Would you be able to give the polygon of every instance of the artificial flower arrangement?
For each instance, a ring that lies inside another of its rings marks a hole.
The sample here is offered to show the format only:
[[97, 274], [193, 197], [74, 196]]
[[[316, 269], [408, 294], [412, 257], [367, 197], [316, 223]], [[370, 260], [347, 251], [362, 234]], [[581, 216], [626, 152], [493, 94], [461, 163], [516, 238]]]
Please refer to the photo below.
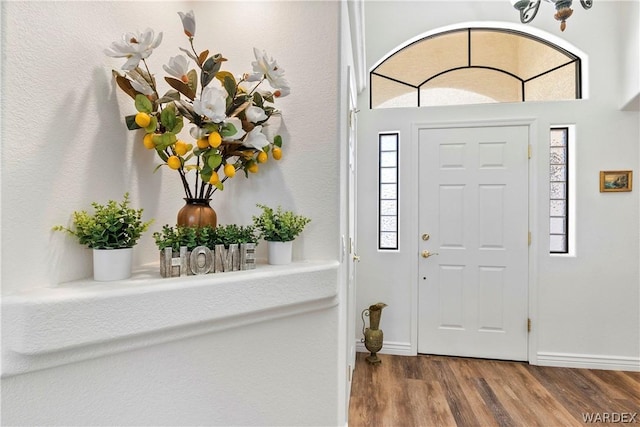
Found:
[[[144, 129], [143, 144], [149, 149], [154, 149], [163, 162], [156, 169], [165, 165], [179, 173], [187, 199], [201, 198], [209, 199], [216, 190], [223, 190], [225, 181], [235, 176], [238, 171], [244, 171], [246, 177], [259, 171], [259, 164], [268, 161], [268, 152], [276, 161], [282, 157], [282, 137], [276, 134], [271, 141], [265, 132], [269, 119], [280, 112], [272, 105], [275, 99], [290, 94], [290, 88], [284, 77], [284, 70], [264, 52], [254, 48], [255, 60], [252, 64], [253, 71], [237, 78], [231, 73], [220, 68], [226, 60], [220, 53], [211, 56], [208, 49], [197, 53], [194, 44], [196, 26], [194, 12], [178, 13], [191, 49], [179, 48], [184, 53], [171, 58], [163, 68], [169, 75], [164, 78], [171, 88], [160, 97], [155, 76], [150, 72], [146, 60], [162, 42], [162, 32], [156, 38], [152, 28], [140, 33], [126, 33], [121, 40], [113, 43], [105, 52], [108, 56], [127, 59], [122, 68], [124, 74], [112, 71], [118, 86], [135, 101], [136, 114], [124, 117], [129, 130]], [[184, 118], [193, 125], [189, 132], [195, 141], [195, 145], [177, 137], [184, 125]], [[265, 79], [274, 91], [259, 90]], [[188, 175], [194, 170], [193, 186], [189, 186]], [[194, 62], [196, 68], [191, 68], [190, 60]]]

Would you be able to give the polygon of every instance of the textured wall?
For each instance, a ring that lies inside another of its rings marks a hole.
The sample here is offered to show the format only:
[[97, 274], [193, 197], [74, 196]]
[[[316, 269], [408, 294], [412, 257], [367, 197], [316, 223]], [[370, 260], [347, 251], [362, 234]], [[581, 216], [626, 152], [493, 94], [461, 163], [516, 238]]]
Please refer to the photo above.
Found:
[[[383, 326], [388, 349], [410, 352], [415, 339], [415, 302], [413, 293], [416, 277], [418, 229], [415, 224], [417, 185], [413, 181], [411, 141], [412, 123], [440, 123], [491, 120], [534, 119], [533, 157], [530, 166], [532, 212], [530, 219], [533, 240], [531, 262], [531, 315], [533, 319], [533, 351], [552, 356], [590, 355], [596, 363], [601, 357], [629, 366], [639, 364], [640, 344], [639, 315], [638, 226], [639, 198], [636, 184], [632, 193], [599, 193], [599, 170], [638, 169], [639, 122], [637, 112], [620, 111], [624, 83], [618, 78], [628, 63], [621, 60], [621, 52], [615, 46], [626, 36], [615, 31], [604, 33], [593, 28], [614, 28], [631, 7], [625, 2], [596, 2], [591, 10], [586, 11], [576, 2], [565, 32], [560, 32], [551, 4], [543, 2], [533, 26], [570, 43], [588, 55], [589, 100], [567, 102], [462, 106], [440, 108], [404, 109], [370, 111], [367, 93], [360, 97], [358, 166], [359, 170], [359, 249], [362, 259], [359, 270], [358, 307], [365, 307], [379, 299], [388, 303]], [[369, 67], [400, 44], [427, 31], [463, 22], [490, 21], [518, 22], [517, 12], [506, 2], [375, 2], [367, 3], [366, 14], [367, 63]], [[550, 256], [548, 252], [548, 128], [559, 124], [575, 124], [577, 137], [575, 162], [576, 182], [576, 257]], [[381, 253], [376, 250], [376, 193], [378, 161], [375, 146], [379, 130], [401, 130], [400, 216], [401, 250], [396, 253]], [[637, 19], [630, 33], [637, 34]], [[630, 63], [638, 64], [638, 54]]]
[[[154, 72], [163, 76], [161, 65], [187, 45], [177, 12], [194, 8], [197, 22], [196, 47], [222, 53], [229, 59], [227, 69], [237, 74], [250, 70], [254, 46], [268, 51], [285, 70], [293, 93], [276, 104], [283, 112], [284, 157], [277, 166], [270, 164], [250, 180], [239, 177], [212, 201], [222, 223], [249, 224], [257, 202], [283, 206], [311, 217], [312, 221], [294, 247], [294, 258], [310, 260], [337, 260], [340, 234], [339, 177], [339, 2], [228, 2], [2, 2], [2, 227], [2, 292], [4, 299], [25, 298], [37, 287], [54, 287], [41, 292], [53, 292], [72, 285], [60, 283], [91, 276], [91, 253], [67, 236], [50, 232], [53, 225], [69, 223], [72, 210], [89, 209], [91, 202], [118, 199], [129, 190], [135, 205], [145, 209], [145, 218], [156, 218], [156, 223], [135, 249], [136, 265], [157, 261], [158, 253], [150, 233], [165, 224], [173, 224], [184, 195], [177, 176], [164, 169], [152, 174], [158, 160], [140, 144], [141, 135], [125, 130], [123, 116], [134, 112], [131, 100], [115, 88], [110, 72], [123, 61], [106, 57], [102, 50], [124, 33], [151, 27], [164, 33], [164, 40], [148, 61]], [[265, 311], [249, 316], [232, 316], [234, 326], [220, 330], [209, 320], [190, 323], [186, 312], [182, 325], [44, 354], [61, 362], [44, 369], [30, 355], [23, 358], [25, 373], [2, 378], [2, 425], [344, 425], [344, 378], [343, 335], [342, 279], [341, 266], [334, 282], [336, 298], [321, 306], [303, 303], [292, 312], [292, 305], [276, 311], [270, 320], [258, 321]], [[220, 296], [244, 306], [243, 301], [283, 301], [276, 287], [255, 276], [250, 285], [263, 287], [259, 296], [232, 286]], [[168, 291], [161, 283], [155, 289], [123, 291], [142, 299]], [[144, 310], [126, 309], [138, 324], [146, 325]], [[110, 308], [95, 317], [119, 319], [119, 309]], [[100, 302], [99, 286], [90, 283], [78, 293], [93, 293]], [[313, 291], [318, 281], [301, 279], [296, 285]], [[194, 296], [200, 310], [216, 309]], [[209, 275], [206, 286], [216, 287], [217, 276]], [[109, 330], [116, 322], [105, 321], [98, 329]], [[3, 326], [13, 320], [3, 311]], [[12, 351], [3, 335], [3, 351]], [[260, 245], [258, 256], [266, 256], [265, 245]], [[180, 319], [180, 307], [173, 313]]]
[[[157, 219], [152, 229], [134, 250], [136, 265], [156, 261], [157, 254], [151, 233], [165, 224], [175, 224], [175, 215], [182, 204], [183, 192], [177, 174], [164, 168], [153, 174], [158, 158], [142, 146], [139, 133], [127, 131], [122, 117], [135, 112], [131, 99], [114, 86], [110, 69], [120, 67], [124, 60], [106, 57], [102, 50], [126, 32], [151, 28], [165, 33], [162, 43], [148, 61], [159, 81], [165, 75], [161, 66], [188, 44], [177, 12], [194, 8], [197, 22], [196, 47], [222, 53], [229, 59], [225, 67], [236, 74], [251, 71], [254, 46], [268, 51], [285, 71], [293, 93], [275, 104], [283, 111], [284, 158], [276, 165], [268, 164], [249, 181], [239, 174], [223, 193], [217, 192], [212, 203], [218, 212], [220, 223], [249, 224], [259, 202], [294, 209], [314, 219], [295, 246], [296, 258], [333, 259], [337, 257], [338, 228], [337, 115], [336, 106], [338, 27], [332, 2], [2, 2], [3, 26], [2, 53], [2, 294], [91, 276], [91, 253], [67, 236], [49, 231], [54, 224], [69, 224], [72, 210], [90, 209], [90, 202], [121, 198], [125, 191], [131, 192], [134, 205], [145, 208], [145, 218]], [[265, 247], [259, 247], [259, 256], [266, 256]]]

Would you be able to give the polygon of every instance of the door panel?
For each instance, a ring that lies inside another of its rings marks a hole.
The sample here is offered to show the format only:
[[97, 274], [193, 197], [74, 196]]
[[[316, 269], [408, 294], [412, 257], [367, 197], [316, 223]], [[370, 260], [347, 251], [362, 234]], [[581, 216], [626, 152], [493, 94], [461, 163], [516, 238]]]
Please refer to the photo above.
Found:
[[420, 251], [429, 251], [428, 257], [420, 256], [419, 267], [418, 352], [462, 356], [517, 360], [527, 360], [528, 226], [528, 128], [524, 126], [422, 129], [418, 132], [420, 170], [419, 179], [419, 234], [429, 234], [429, 239], [420, 241]]

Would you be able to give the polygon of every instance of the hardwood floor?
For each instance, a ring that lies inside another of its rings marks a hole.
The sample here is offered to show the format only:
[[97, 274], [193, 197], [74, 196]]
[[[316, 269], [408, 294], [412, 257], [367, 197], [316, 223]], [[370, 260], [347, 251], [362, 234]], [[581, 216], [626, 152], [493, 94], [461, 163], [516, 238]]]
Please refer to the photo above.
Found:
[[489, 426], [558, 426], [617, 425], [621, 423], [640, 424], [640, 372], [628, 372], [532, 366], [526, 363], [423, 355], [415, 357], [379, 355], [383, 364], [376, 366], [368, 365], [364, 359], [368, 353], [358, 353], [354, 374], [349, 412], [349, 427], [409, 426], [458, 426], [462, 427]]

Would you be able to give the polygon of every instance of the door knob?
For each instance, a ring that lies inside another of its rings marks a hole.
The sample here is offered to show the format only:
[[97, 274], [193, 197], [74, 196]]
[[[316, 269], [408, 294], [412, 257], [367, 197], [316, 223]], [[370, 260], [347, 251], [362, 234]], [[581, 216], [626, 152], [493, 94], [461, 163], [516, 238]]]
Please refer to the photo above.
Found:
[[423, 250], [421, 253], [421, 256], [424, 258], [429, 258], [429, 257], [434, 255], [438, 255], [438, 253], [432, 253], [427, 250]]

